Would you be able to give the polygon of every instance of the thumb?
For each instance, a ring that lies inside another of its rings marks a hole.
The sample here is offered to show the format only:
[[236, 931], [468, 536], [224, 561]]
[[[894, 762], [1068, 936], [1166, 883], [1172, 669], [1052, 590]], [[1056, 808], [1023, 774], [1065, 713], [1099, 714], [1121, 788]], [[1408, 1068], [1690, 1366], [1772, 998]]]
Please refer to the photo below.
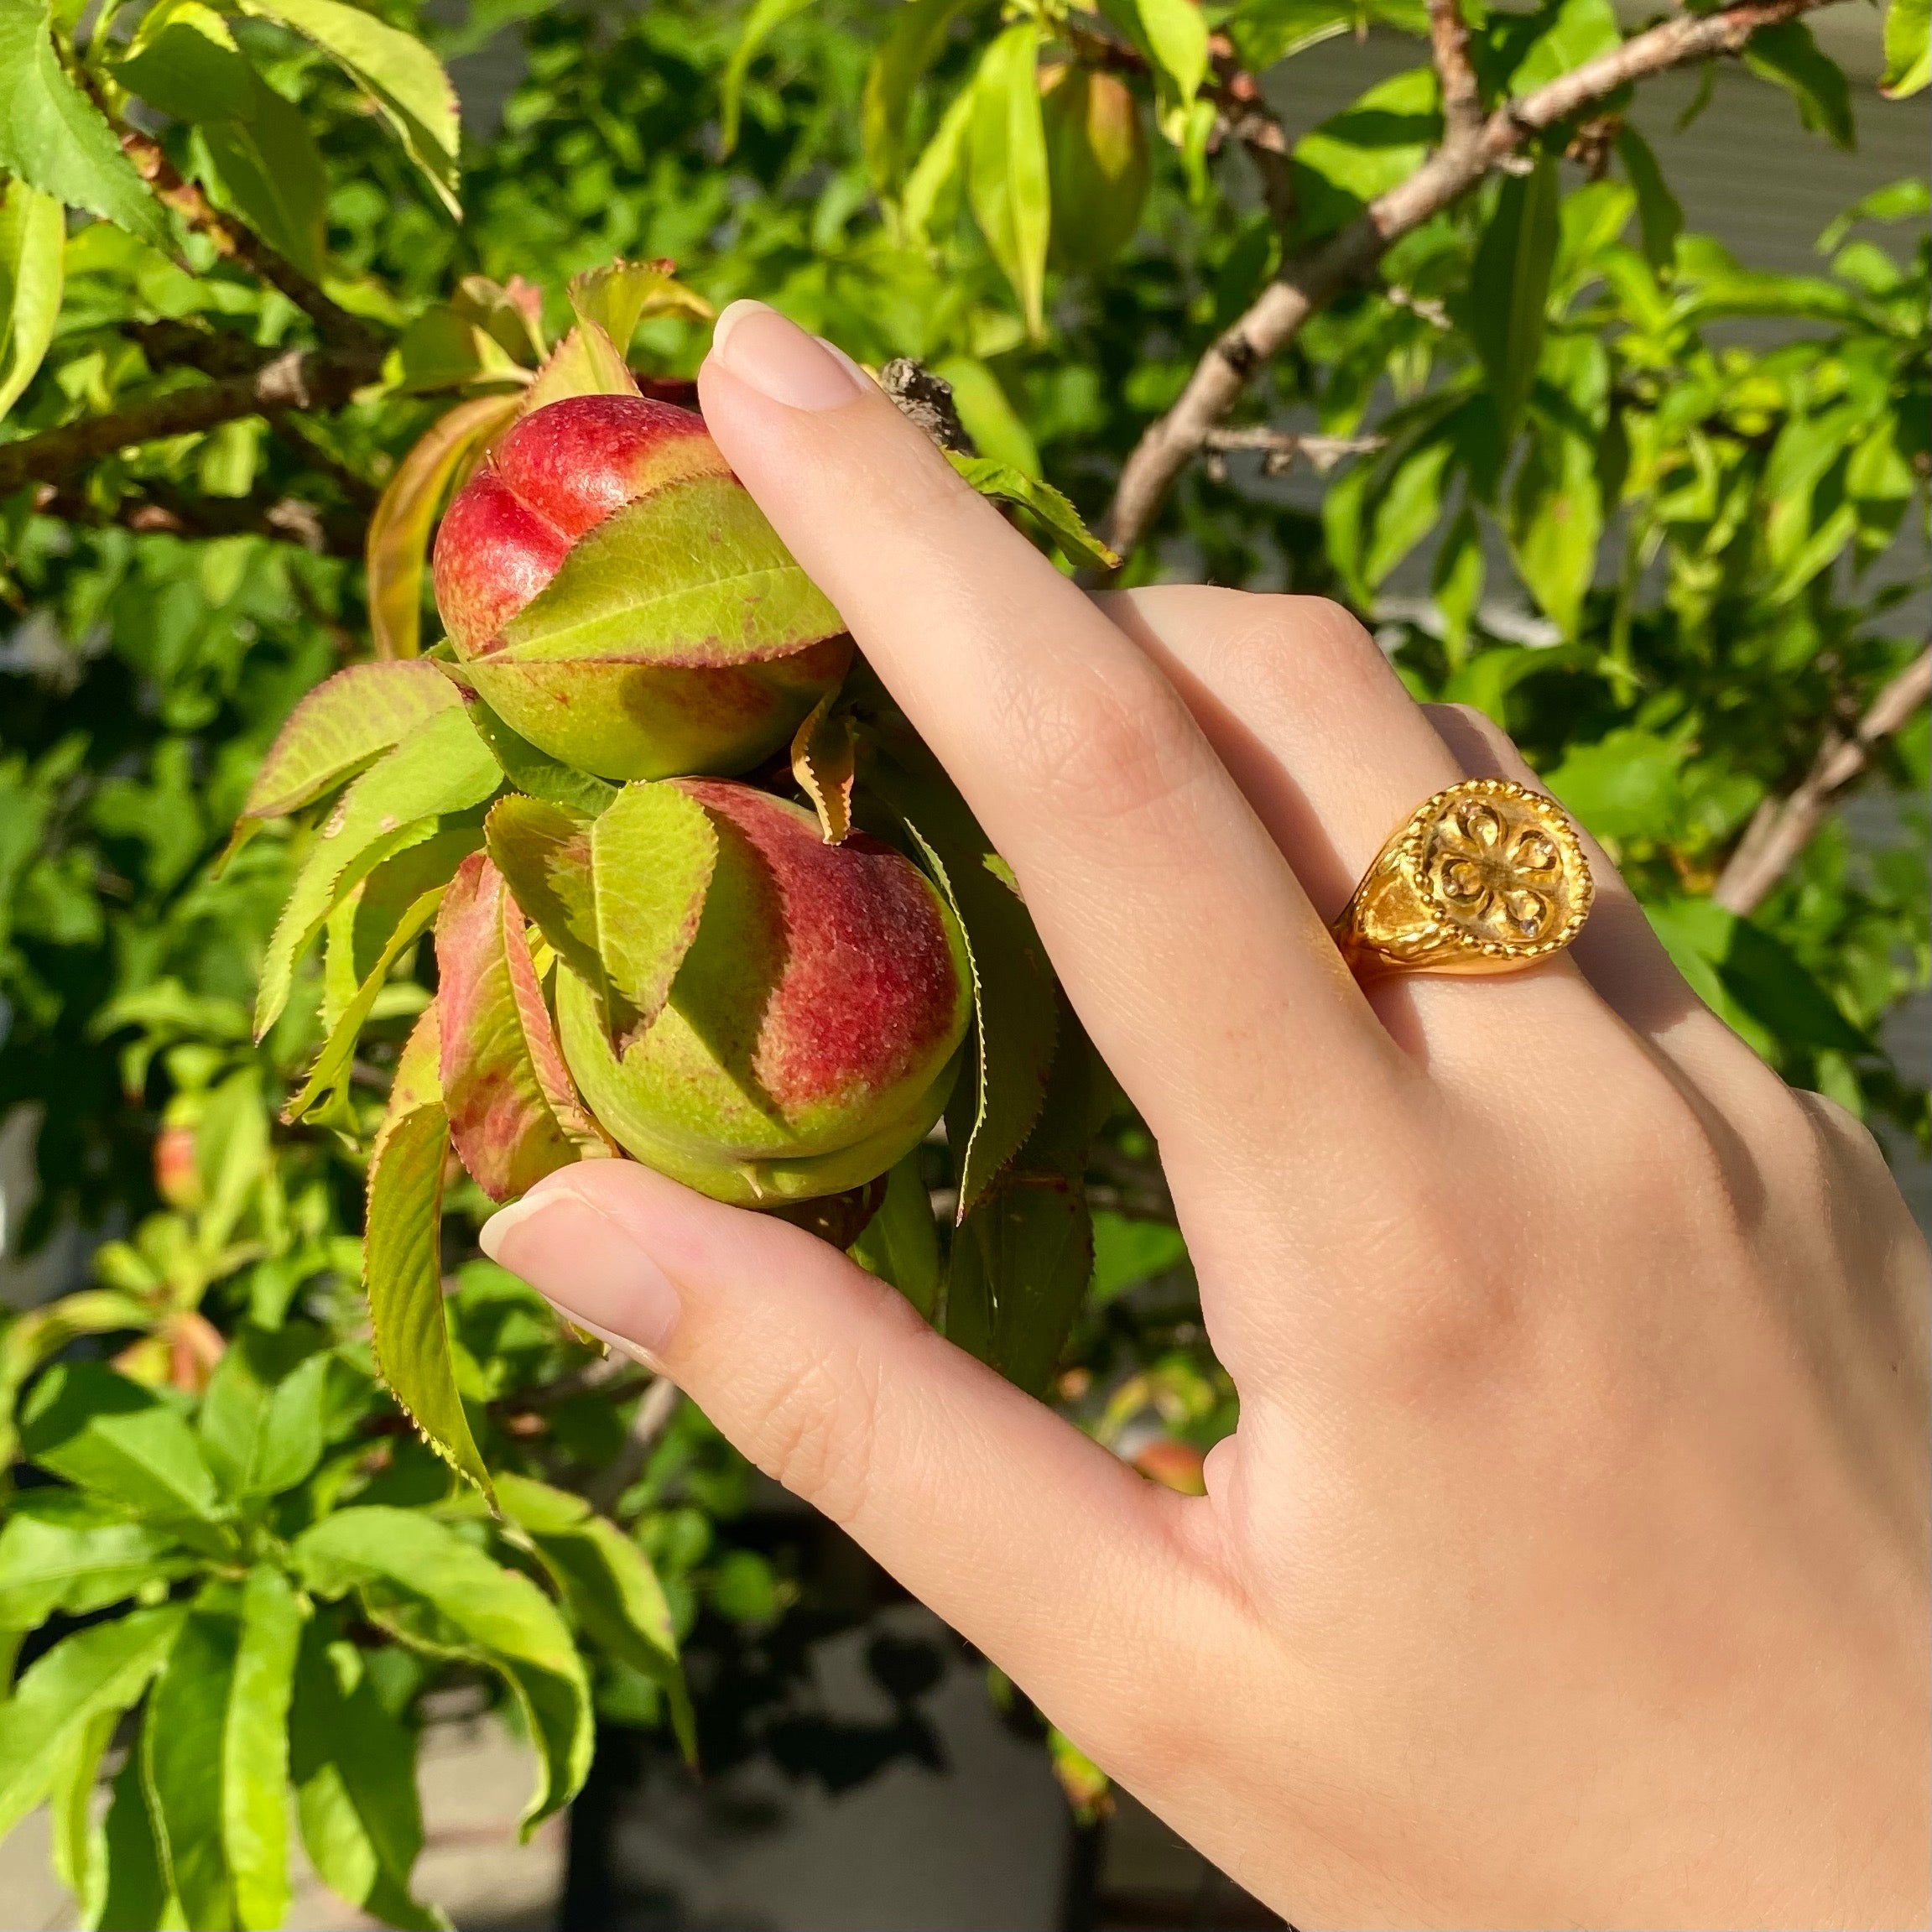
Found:
[[816, 1237], [779, 1220], [716, 1203], [635, 1162], [598, 1159], [555, 1173], [485, 1225], [481, 1245], [572, 1320], [603, 1334], [674, 1380], [750, 1461], [841, 1526], [904, 1586], [1022, 1684], [1064, 1726], [1095, 1738], [1118, 1725], [1119, 1713], [1060, 1708], [1082, 1679], [1097, 1685], [1172, 1623], [1169, 1591], [1148, 1586], [1161, 1569], [1176, 1570], [1169, 1534], [1185, 1500], [1159, 1488], [935, 1332], [898, 1294]]

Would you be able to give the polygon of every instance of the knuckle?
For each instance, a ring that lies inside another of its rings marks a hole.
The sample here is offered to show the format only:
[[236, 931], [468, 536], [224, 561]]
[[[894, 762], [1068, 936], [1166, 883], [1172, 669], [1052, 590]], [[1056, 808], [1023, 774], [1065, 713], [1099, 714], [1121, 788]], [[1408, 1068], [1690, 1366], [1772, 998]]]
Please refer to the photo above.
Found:
[[855, 1518], [870, 1491], [876, 1455], [881, 1381], [877, 1354], [862, 1343], [833, 1357], [823, 1352], [812, 1357], [787, 1376], [769, 1398], [752, 1457], [763, 1472], [842, 1527]]
[[1176, 695], [1153, 668], [1130, 660], [1124, 665], [1089, 666], [1084, 676], [1058, 679], [1048, 688], [1015, 691], [1003, 707], [1000, 724], [1016, 777], [1047, 810], [1087, 820], [1113, 820], [1155, 810], [1191, 777], [1193, 729]]

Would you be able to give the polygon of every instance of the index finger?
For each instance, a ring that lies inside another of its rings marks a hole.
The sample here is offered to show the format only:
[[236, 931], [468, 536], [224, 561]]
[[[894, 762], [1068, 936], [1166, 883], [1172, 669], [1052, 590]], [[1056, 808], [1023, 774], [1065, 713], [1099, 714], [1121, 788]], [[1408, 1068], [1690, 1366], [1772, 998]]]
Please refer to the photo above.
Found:
[[[1412, 1071], [1361, 996], [1292, 872], [1169, 684], [1118, 628], [954, 473], [935, 447], [853, 364], [761, 305], [733, 305], [722, 316], [699, 384], [708, 425], [734, 468], [805, 570], [835, 604], [877, 673], [945, 767], [1019, 882], [1041, 936], [1089, 1033], [1172, 1157], [1201, 1153], [1236, 1168], [1278, 1159], [1278, 1134], [1393, 1097]], [[1296, 1080], [1268, 1079], [1284, 1039], [1295, 1044]]]

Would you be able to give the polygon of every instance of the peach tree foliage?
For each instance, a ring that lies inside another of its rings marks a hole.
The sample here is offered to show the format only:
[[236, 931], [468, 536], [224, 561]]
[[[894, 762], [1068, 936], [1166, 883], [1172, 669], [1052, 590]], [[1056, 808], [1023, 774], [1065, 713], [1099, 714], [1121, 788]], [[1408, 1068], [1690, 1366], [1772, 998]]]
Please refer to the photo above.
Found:
[[[95, 1925], [279, 1924], [287, 1903], [286, 1807], [324, 1879], [387, 1923], [434, 1923], [409, 1878], [421, 1835], [411, 1766], [424, 1694], [463, 1683], [512, 1712], [534, 1750], [533, 1823], [584, 1777], [593, 1717], [698, 1732], [712, 1763], [776, 1733], [685, 1701], [677, 1647], [779, 1628], [799, 1587], [737, 1539], [745, 1472], [688, 1407], [673, 1413], [471, 1249], [484, 1193], [440, 1159], [439, 1102], [401, 1061], [436, 988], [430, 940], [451, 894], [535, 1045], [570, 927], [508, 921], [480, 857], [569, 847], [621, 781], [682, 821], [701, 862], [710, 815], [659, 773], [586, 776], [456, 693], [426, 579], [435, 520], [482, 448], [549, 393], [632, 388], [683, 404], [713, 307], [757, 293], [873, 365], [913, 355], [950, 383], [974, 474], [1044, 538], [1091, 558], [1050, 476], [1146, 580], [1166, 565], [1341, 596], [1373, 623], [1412, 689], [1489, 711], [1613, 850], [1697, 988], [1786, 1075], [1924, 1131], [1876, 1029], [1925, 970], [1923, 814], [1877, 855], [1856, 848], [1830, 808], [1849, 783], [1924, 790], [1924, 642], [1901, 628], [1924, 556], [1927, 394], [1925, 190], [1903, 181], [1845, 211], [1808, 276], [1767, 275], [1690, 232], [1628, 105], [1653, 72], [1733, 58], [1789, 99], [1791, 138], [1846, 143], [1887, 104], [1851, 86], [1810, 34], [1806, 0], [1742, 0], [1626, 33], [1601, 0], [1493, 11], [1475, 0], [1110, 0], [1098, 9], [958, 0], [652, 7], [631, 18], [482, 5], [455, 27], [331, 0], [96, 8], [0, 1], [0, 495], [9, 604], [0, 750], [0, 1104], [39, 1103], [37, 1236], [71, 1215], [111, 1234], [86, 1285], [0, 1332], [11, 1474], [0, 1540], [0, 1625], [22, 1662], [0, 1713], [0, 1826], [49, 1799], [56, 1859]], [[1206, 1347], [1153, 1149], [1086, 1060], [977, 829], [862, 671], [755, 783], [834, 817], [849, 804], [942, 893], [968, 947], [980, 1004], [948, 1139], [894, 1168], [868, 1256], [943, 1324], [1161, 1478], [1184, 1485], [1232, 1409]], [[416, 1337], [417, 1415], [494, 1494], [494, 1508], [422, 1442], [376, 1372], [361, 1242], [371, 1148], [405, 1211], [369, 1244]], [[1412, 42], [1411, 66], [1292, 143], [1273, 114], [1308, 46], [1364, 27]], [[464, 730], [460, 758], [423, 761], [407, 845], [321, 879], [322, 827], [422, 734]], [[520, 15], [529, 69], [493, 134], [460, 136], [444, 65]], [[1884, 94], [1911, 96], [1927, 78], [1925, 9], [1891, 0]], [[383, 690], [345, 712], [362, 737], [279, 775], [270, 744], [308, 747], [329, 691]], [[1002, 1190], [1062, 1202], [1037, 1241], [1000, 1241]], [[1055, 1741], [1069, 1792], [1096, 1804], [1093, 1769]], [[1079, 1070], [1041, 1105], [1058, 1038]], [[1018, 1189], [1018, 1149], [1062, 1185]]]

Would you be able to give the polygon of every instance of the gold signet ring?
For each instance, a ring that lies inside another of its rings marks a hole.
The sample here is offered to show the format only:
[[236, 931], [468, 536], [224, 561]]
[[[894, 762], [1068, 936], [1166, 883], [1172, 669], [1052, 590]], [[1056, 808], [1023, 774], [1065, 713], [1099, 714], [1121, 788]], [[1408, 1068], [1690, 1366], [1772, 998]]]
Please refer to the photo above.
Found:
[[1476, 778], [1453, 786], [1426, 799], [1388, 841], [1331, 929], [1336, 943], [1358, 979], [1408, 971], [1479, 975], [1517, 971], [1566, 949], [1583, 927], [1592, 902], [1594, 885], [1575, 822], [1549, 797], [1508, 780]]

